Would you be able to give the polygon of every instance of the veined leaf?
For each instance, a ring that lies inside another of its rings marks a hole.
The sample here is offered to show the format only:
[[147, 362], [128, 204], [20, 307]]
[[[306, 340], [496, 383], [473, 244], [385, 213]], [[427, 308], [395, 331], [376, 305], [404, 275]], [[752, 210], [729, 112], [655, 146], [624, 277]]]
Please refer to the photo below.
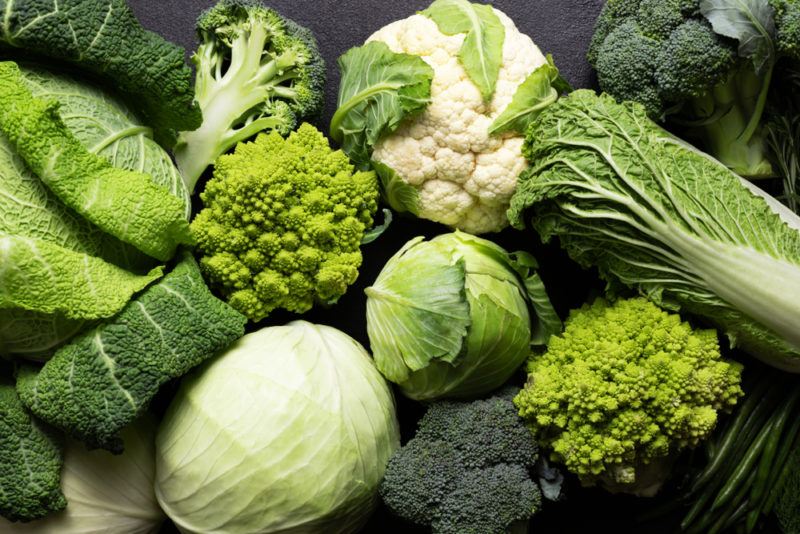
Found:
[[341, 76], [337, 108], [330, 125], [330, 136], [341, 144], [344, 151], [362, 170], [368, 169], [373, 147], [380, 138], [396, 130], [403, 120], [424, 110], [430, 102], [430, 89], [434, 70], [420, 57], [392, 52], [386, 44], [381, 42], [370, 42], [362, 46], [350, 49], [338, 59]]
[[437, 24], [440, 31], [446, 35], [454, 35], [465, 33], [465, 38], [459, 53], [459, 59], [467, 74], [480, 91], [485, 101], [490, 100], [494, 93], [502, 61], [502, 56], [505, 33], [505, 29], [491, 6], [472, 3], [466, 0], [436, 0], [425, 10], [420, 13], [430, 18]]
[[774, 36], [775, 32], [774, 11], [768, 0], [701, 0], [700, 5], [700, 11], [708, 20], [716, 33], [739, 41], [738, 49], [740, 57], [752, 59], [756, 72], [761, 73], [767, 65], [772, 64], [775, 60], [775, 53]]

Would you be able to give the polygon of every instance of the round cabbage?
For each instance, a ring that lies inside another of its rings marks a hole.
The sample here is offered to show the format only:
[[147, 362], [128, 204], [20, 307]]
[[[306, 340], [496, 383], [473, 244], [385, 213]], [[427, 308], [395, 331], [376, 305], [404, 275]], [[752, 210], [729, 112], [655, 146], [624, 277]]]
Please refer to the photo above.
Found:
[[363, 347], [350, 337], [334, 328], [297, 321], [284, 326], [268, 327], [248, 335], [184, 380], [162, 423], [157, 436], [156, 495], [161, 506], [182, 532], [253, 533], [355, 533], [367, 519], [377, 502], [377, 489], [389, 459], [399, 445], [399, 431], [392, 392]]
[[66, 509], [41, 519], [27, 523], [12, 523], [0, 517], [0, 533], [61, 534], [156, 534], [165, 517], [156, 500], [153, 488], [155, 473], [155, 450], [154, 441], [156, 425], [148, 415], [120, 432], [125, 444], [125, 451], [118, 456], [101, 449], [88, 451], [83, 443], [68, 439], [65, 449], [61, 483], [62, 491], [68, 502]]
[[502, 386], [529, 356], [531, 344], [544, 344], [551, 334], [560, 332], [561, 323], [551, 305], [541, 280], [533, 270], [536, 266], [535, 258], [525, 253], [510, 254], [493, 242], [461, 232], [454, 232], [426, 241], [421, 236], [409, 241], [384, 267], [372, 287], [367, 288], [367, 329], [377, 368], [389, 380], [398, 384], [405, 395], [416, 400], [433, 400], [441, 398], [475, 398]]

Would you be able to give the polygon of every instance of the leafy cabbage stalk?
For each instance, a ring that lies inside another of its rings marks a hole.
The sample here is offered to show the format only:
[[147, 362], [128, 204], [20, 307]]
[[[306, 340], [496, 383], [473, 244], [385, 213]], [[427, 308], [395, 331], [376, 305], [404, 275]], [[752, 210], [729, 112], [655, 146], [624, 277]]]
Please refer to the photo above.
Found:
[[182, 532], [269, 533], [356, 533], [373, 510], [377, 499], [377, 490], [390, 457], [399, 446], [399, 432], [392, 392], [367, 353], [355, 340], [333, 328], [297, 321], [284, 326], [265, 328], [244, 337], [183, 382], [160, 427], [156, 442], [156, 493], [161, 506]]
[[384, 266], [373, 286], [367, 288], [367, 330], [378, 368], [388, 380], [398, 384], [405, 395], [418, 400], [429, 400], [446, 397], [470, 398], [492, 391], [504, 383], [530, 354], [530, 345], [544, 345], [552, 334], [560, 331], [561, 323], [550, 303], [542, 281], [534, 271], [537, 262], [526, 253], [510, 254], [492, 242], [459, 232], [439, 236], [426, 243], [421, 236], [410, 241]]
[[64, 466], [61, 472], [61, 487], [68, 504], [64, 510], [32, 522], [11, 524], [0, 518], [0, 531], [5, 532], [39, 534], [55, 533], [62, 534], [156, 534], [165, 517], [156, 500], [153, 488], [155, 473], [155, 423], [150, 415], [146, 415], [124, 430], [122, 434], [128, 446], [123, 454], [115, 455], [103, 450], [90, 451], [80, 442], [68, 440], [64, 452]]
[[557, 235], [570, 256], [584, 266], [596, 265], [611, 285], [631, 286], [662, 306], [700, 315], [726, 332], [731, 341], [772, 366], [800, 373], [800, 219], [722, 165], [666, 132], [648, 119], [641, 104], [617, 104], [611, 97], [582, 90], [550, 106], [529, 130], [524, 151], [532, 166], [522, 175], [508, 215], [513, 224], [521, 229], [527, 219], [546, 241]]

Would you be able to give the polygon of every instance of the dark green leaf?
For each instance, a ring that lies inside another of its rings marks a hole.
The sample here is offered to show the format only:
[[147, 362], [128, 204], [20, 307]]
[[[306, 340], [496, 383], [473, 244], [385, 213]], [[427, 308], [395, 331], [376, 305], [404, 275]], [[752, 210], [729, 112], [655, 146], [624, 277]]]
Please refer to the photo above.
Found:
[[711, 24], [716, 33], [739, 41], [739, 55], [744, 58], [752, 59], [756, 72], [761, 73], [766, 66], [772, 64], [775, 59], [774, 35], [775, 31], [774, 12], [768, 0], [701, 0], [700, 9], [702, 13]]

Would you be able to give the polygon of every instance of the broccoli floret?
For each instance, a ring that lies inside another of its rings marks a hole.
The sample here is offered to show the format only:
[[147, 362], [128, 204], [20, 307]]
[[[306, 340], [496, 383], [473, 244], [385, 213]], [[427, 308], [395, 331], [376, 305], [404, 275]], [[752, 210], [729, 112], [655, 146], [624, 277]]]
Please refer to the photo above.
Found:
[[205, 169], [236, 144], [264, 131], [276, 131], [286, 136], [303, 120], [316, 118], [321, 111], [324, 98], [325, 65], [312, 32], [262, 5], [259, 0], [222, 0], [198, 18], [197, 29], [201, 42], [193, 57], [196, 68], [196, 97], [203, 112], [203, 123], [197, 130], [182, 132], [175, 150], [175, 157], [188, 189], [192, 190]]
[[778, 58], [785, 56], [800, 58], [800, 3], [795, 0], [773, 0], [776, 32], [771, 36], [775, 52], [767, 58], [765, 66], [756, 70], [753, 58], [740, 56], [737, 41], [717, 34], [701, 12], [699, 0], [612, 0], [607, 3], [598, 20], [588, 56], [597, 73], [600, 87], [620, 101], [631, 100], [643, 104], [651, 117], [683, 130], [686, 136], [698, 141], [708, 152], [739, 174], [750, 177], [773, 175], [762, 126], [766, 96]]
[[547, 353], [530, 359], [528, 383], [515, 399], [516, 406], [541, 444], [552, 449], [551, 460], [562, 463], [588, 486], [597, 483], [639, 494], [652, 494], [660, 487], [651, 480], [638, 480], [643, 465], [663, 460], [684, 447], [693, 447], [708, 436], [716, 424], [718, 411], [731, 409], [743, 393], [740, 387], [741, 365], [721, 360], [716, 332], [712, 330], [694, 330], [676, 314], [667, 313], [645, 299], [637, 298], [611, 304], [601, 299], [570, 314], [562, 335], [551, 338]]
[[40, 518], [52, 512], [63, 509], [67, 503], [60, 489], [60, 475], [63, 459], [61, 447], [56, 438], [55, 434], [45, 428], [26, 411], [15, 390], [14, 385], [2, 381], [0, 385], [0, 467], [0, 515], [12, 521], [29, 521]]
[[541, 491], [530, 475], [538, 456], [538, 446], [518, 415], [512, 399], [517, 389], [507, 389], [488, 399], [469, 402], [444, 401], [432, 404], [420, 422], [416, 435], [391, 458], [379, 493], [393, 513], [411, 522], [432, 528], [434, 534], [501, 534], [520, 522], [524, 523], [541, 508]]
[[337, 300], [356, 279], [362, 259], [359, 247], [364, 234], [372, 225], [379, 194], [377, 178], [373, 172], [356, 172], [343, 151], [332, 151], [326, 138], [310, 124], [304, 124], [286, 139], [276, 132], [259, 135], [254, 142], [239, 144], [233, 154], [224, 155], [217, 161], [215, 171], [200, 198], [205, 206], [191, 225], [201, 256], [200, 265], [207, 278], [228, 300], [233, 307], [254, 321], [261, 320], [277, 307], [303, 314], [316, 302], [331, 303]]

